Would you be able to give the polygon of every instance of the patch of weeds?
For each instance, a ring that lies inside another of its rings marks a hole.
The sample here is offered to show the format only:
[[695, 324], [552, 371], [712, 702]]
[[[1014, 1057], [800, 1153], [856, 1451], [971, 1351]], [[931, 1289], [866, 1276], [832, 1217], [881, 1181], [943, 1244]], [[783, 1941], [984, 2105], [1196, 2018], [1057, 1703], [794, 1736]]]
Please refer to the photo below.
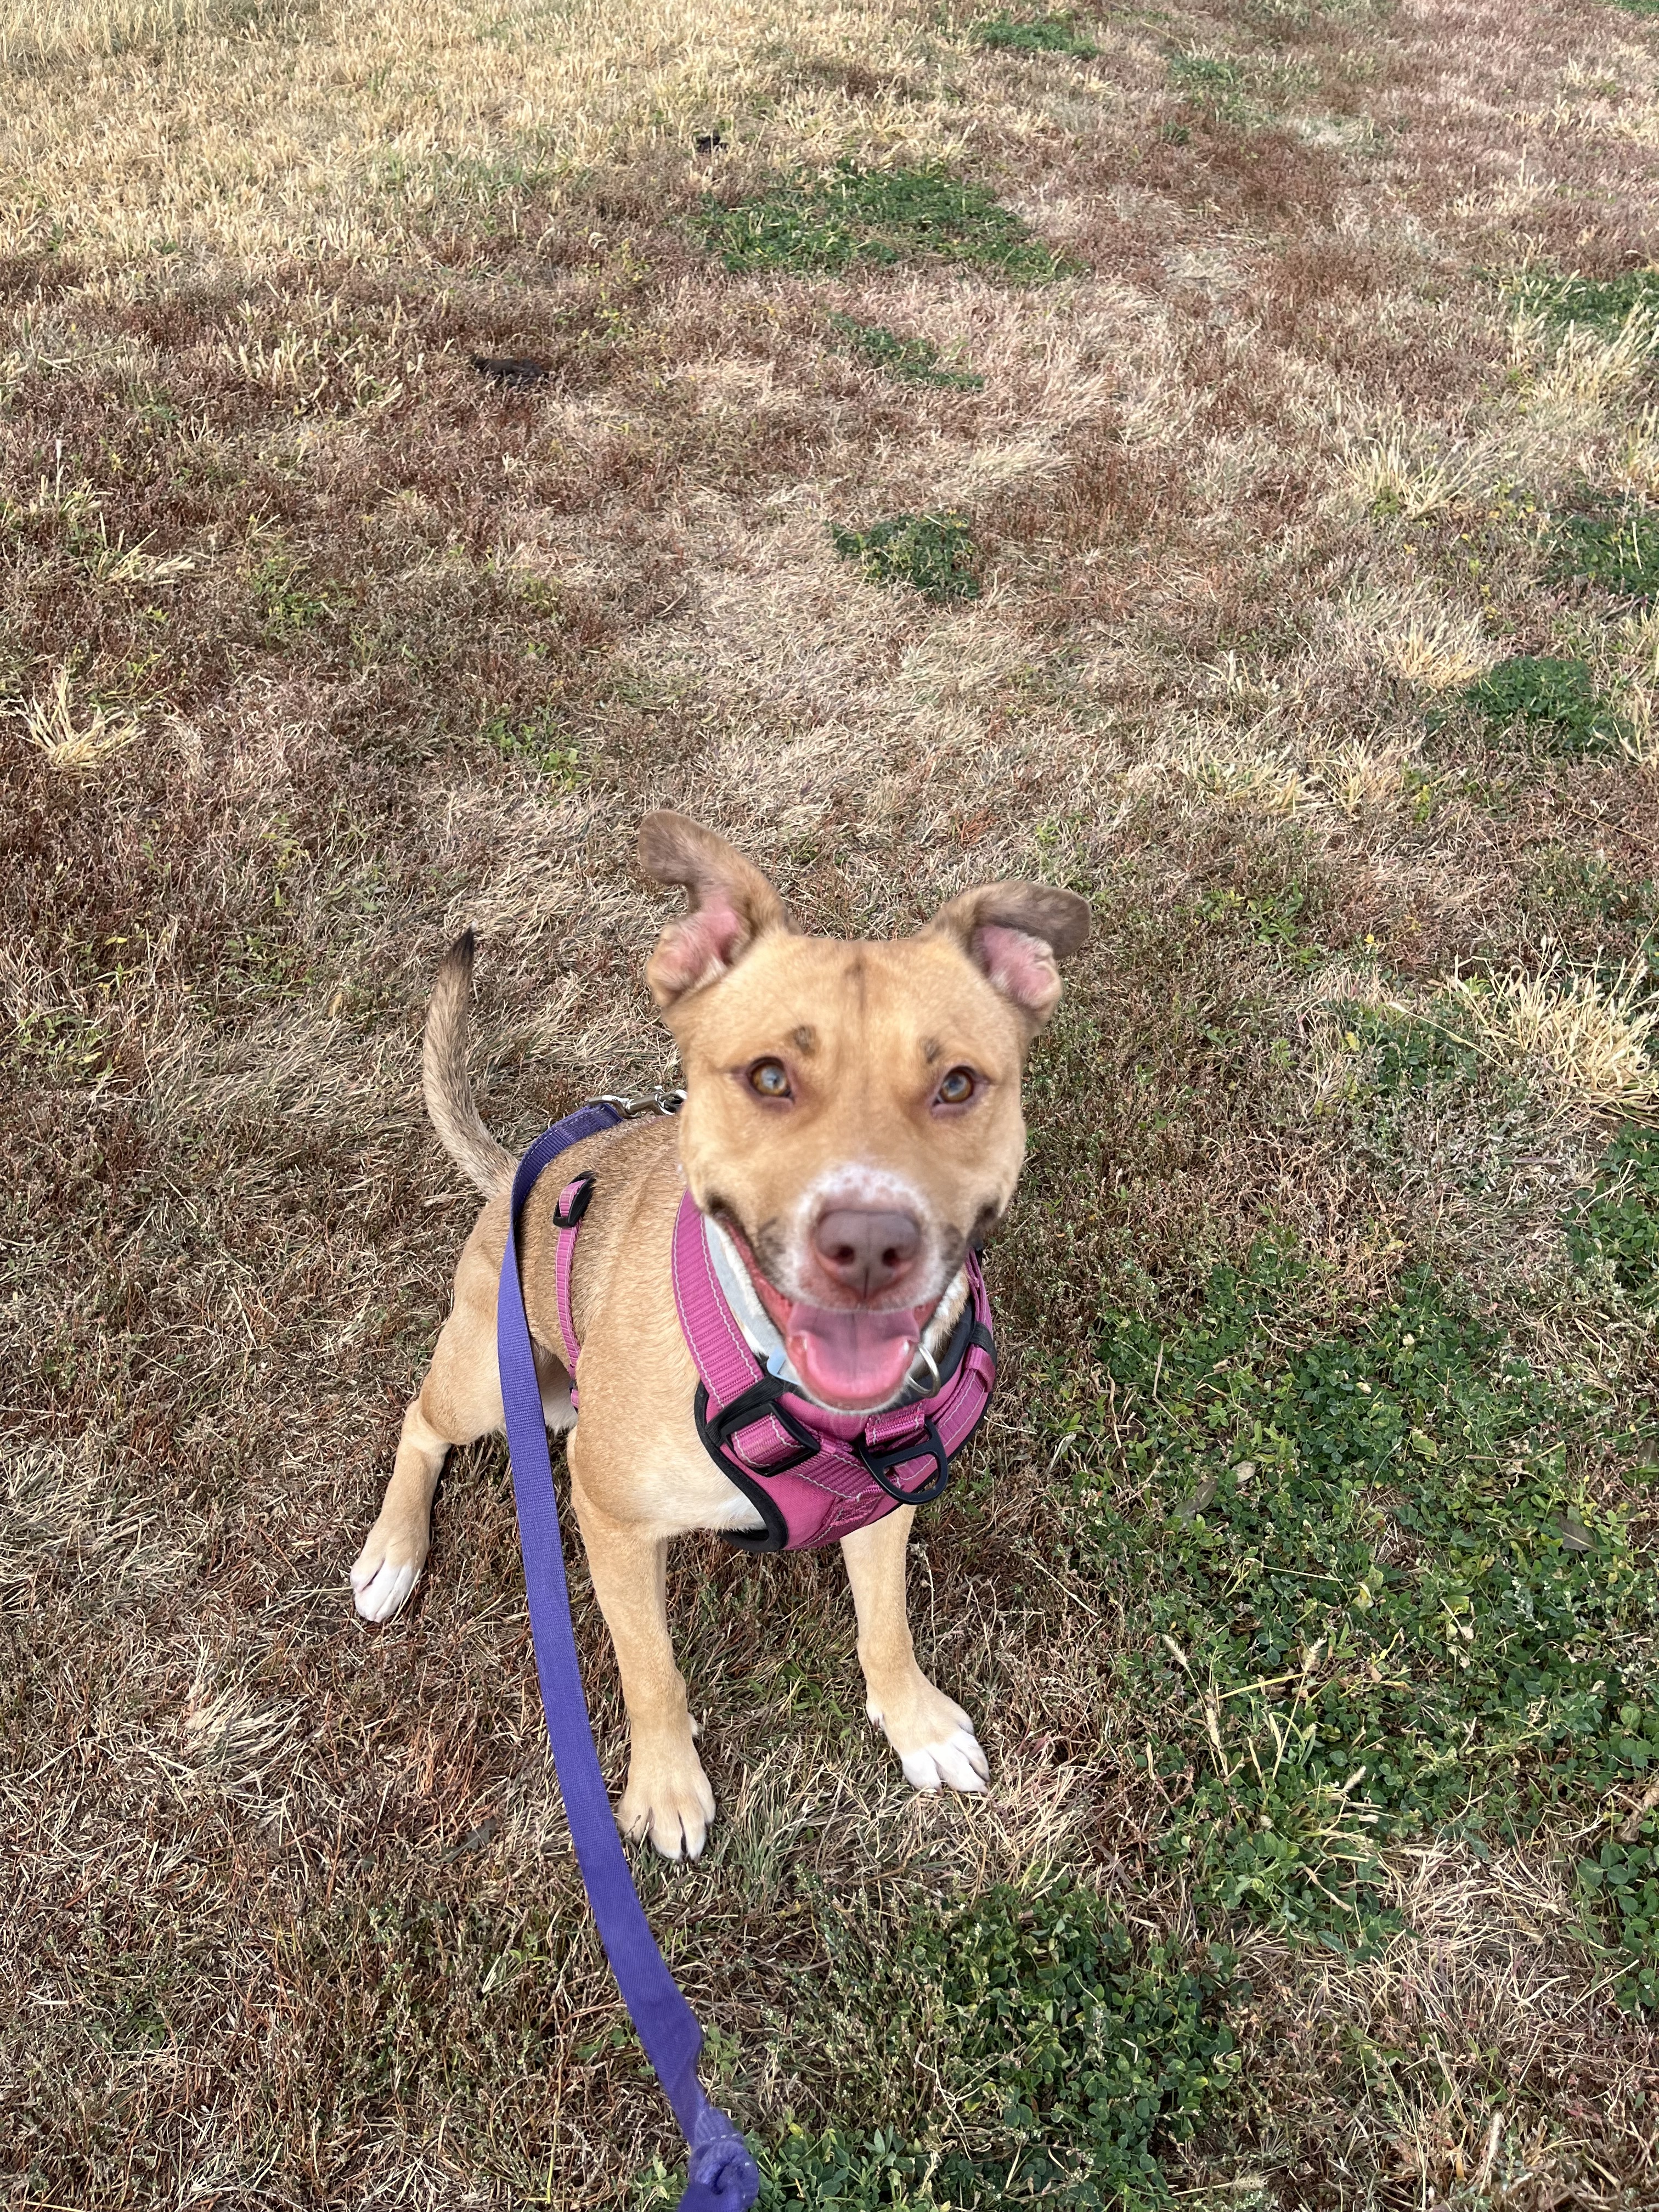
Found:
[[251, 573], [250, 585], [268, 633], [276, 638], [289, 638], [315, 629], [335, 611], [340, 601], [328, 586], [311, 582], [302, 563], [288, 556], [277, 555], [266, 558]]
[[1220, 57], [1197, 52], [1180, 52], [1169, 58], [1169, 72], [1171, 82], [1182, 89], [1193, 89], [1209, 98], [1218, 98], [1243, 90], [1246, 76], [1241, 64]]
[[1496, 730], [1522, 728], [1552, 754], [1576, 757], [1616, 748], [1620, 726], [1615, 712], [1598, 692], [1590, 665], [1579, 659], [1522, 655], [1506, 659], [1461, 693], [1462, 702]]
[[519, 718], [498, 712], [485, 722], [480, 732], [483, 741], [504, 757], [525, 762], [563, 788], [576, 788], [584, 781], [580, 751], [558, 727], [553, 716], [545, 713]]
[[1443, 1018], [1438, 1018], [1356, 1002], [1336, 1005], [1332, 1010], [1343, 1024], [1344, 1043], [1364, 1061], [1364, 1085], [1372, 1094], [1386, 1099], [1444, 1086], [1468, 1085], [1479, 1079], [1487, 1065], [1459, 1006], [1443, 999]]
[[1608, 1393], [1542, 1375], [1422, 1267], [1407, 1275], [1381, 1309], [1344, 1331], [1310, 1327], [1317, 1285], [1297, 1252], [1263, 1242], [1242, 1266], [1213, 1269], [1194, 1310], [1164, 1310], [1156, 1285], [1136, 1274], [1132, 1306], [1106, 1305], [1098, 1346], [1108, 1392], [1054, 1372], [1053, 1426], [1070, 1440], [1075, 1491], [1069, 1519], [1078, 1570], [1108, 1588], [1133, 1589], [1147, 1650], [1142, 1709], [1158, 1713], [1143, 1753], [1175, 1806], [1159, 1849], [1181, 1863], [1208, 1919], [1240, 1911], [1341, 1949], [1373, 1942], [1392, 1925], [1380, 1885], [1379, 1847], [1414, 1832], [1522, 1832], [1549, 1802], [1594, 1801], [1629, 1781], [1627, 1705], [1655, 1710], [1640, 1681], [1625, 1682], [1618, 1657], [1653, 1633], [1659, 1595], [1617, 1512], [1593, 1503], [1571, 1462], [1583, 1441], [1629, 1449], [1637, 1433], [1613, 1434]]
[[1308, 969], [1318, 963], [1322, 948], [1304, 938], [1307, 892], [1302, 885], [1290, 884], [1280, 890], [1249, 896], [1230, 888], [1209, 890], [1199, 900], [1200, 918], [1212, 927], [1227, 927], [1242, 925], [1258, 948], [1273, 952], [1294, 968]]
[[[1000, 1886], [956, 1913], [919, 1912], [897, 1936], [844, 1910], [820, 1919], [826, 1960], [796, 1974], [787, 2029], [797, 2048], [828, 2060], [834, 2109], [868, 2116], [820, 2132], [792, 2122], [781, 2141], [760, 2148], [765, 2212], [801, 2203], [863, 2212], [896, 2206], [983, 2208], [1025, 2203], [1152, 2206], [1169, 2202], [1158, 2154], [1212, 2118], [1228, 2094], [1240, 2063], [1224, 2011], [1230, 1998], [1249, 1996], [1224, 1953], [1185, 1957], [1174, 1943], [1137, 1949], [1097, 1895], [1062, 1878], [1042, 1897]], [[917, 2130], [915, 2113], [931, 2106], [951, 2119], [952, 2148]]]
[[1060, 53], [1081, 58], [1096, 58], [1099, 48], [1079, 33], [1073, 17], [1065, 14], [1022, 19], [1003, 15], [977, 21], [970, 28], [975, 44], [993, 50], [1036, 52]]
[[1659, 1310], [1659, 1132], [1632, 1123], [1612, 1141], [1599, 1164], [1594, 1187], [1578, 1194], [1567, 1228], [1567, 1251], [1577, 1273], [1587, 1278], [1607, 1279], [1640, 1307]]
[[[1596, 280], [1577, 276], [1557, 276], [1529, 274], [1511, 286], [1511, 295], [1518, 305], [1562, 324], [1586, 326], [1609, 337], [1618, 334], [1632, 314], [1659, 315], [1659, 270], [1645, 269], [1624, 272], [1610, 279]], [[1654, 11], [1659, 14], [1659, 0], [1654, 0]]]
[[1546, 854], [1536, 866], [1535, 884], [1547, 900], [1559, 906], [1574, 908], [1595, 922], [1632, 923], [1659, 931], [1659, 884], [1652, 876], [1635, 880], [1622, 875], [1603, 858], [1577, 854], [1558, 847]]
[[[1595, 1857], [1580, 1861], [1576, 1870], [1580, 1891], [1596, 1905], [1610, 1946], [1626, 1966], [1613, 1985], [1615, 1996], [1628, 2008], [1659, 2008], [1659, 1814], [1650, 1814], [1632, 1829], [1626, 1825], [1603, 1843]], [[1629, 1705], [1630, 1726], [1644, 1729], [1632, 1743], [1638, 1755], [1637, 1778], [1644, 1777], [1650, 1764], [1659, 1759], [1659, 1717]]]
[[964, 517], [952, 512], [941, 512], [916, 515], [902, 515], [883, 520], [861, 532], [831, 524], [830, 533], [836, 554], [857, 563], [863, 580], [874, 584], [907, 583], [936, 603], [976, 597], [981, 588], [973, 567], [975, 546]]
[[224, 1002], [258, 1005], [297, 995], [309, 987], [312, 970], [309, 958], [283, 928], [250, 927], [225, 939], [222, 959], [222, 994]]
[[942, 162], [888, 168], [866, 167], [845, 157], [826, 173], [796, 170], [754, 198], [729, 207], [710, 196], [702, 202], [700, 219], [705, 243], [732, 272], [828, 272], [858, 265], [890, 265], [908, 258], [930, 258], [985, 269], [1024, 282], [1054, 278], [1068, 266], [1034, 237], [1027, 223], [983, 186], [960, 178]]
[[114, 1017], [91, 1016], [73, 1006], [47, 1005], [25, 1007], [15, 1018], [10, 1046], [17, 1065], [38, 1072], [46, 1081], [65, 1085], [94, 1083], [114, 1067], [118, 1024]]
[[1169, 58], [1170, 81], [1176, 89], [1223, 119], [1240, 124], [1247, 119], [1249, 106], [1246, 98], [1247, 74], [1242, 64], [1221, 57], [1198, 52], [1181, 52]]
[[1553, 569], [1558, 578], [1578, 578], [1625, 597], [1648, 599], [1659, 592], [1659, 513], [1636, 505], [1620, 509], [1591, 512], [1566, 517], [1558, 525]]
[[982, 390], [985, 379], [973, 372], [940, 368], [938, 344], [926, 337], [904, 338], [883, 326], [865, 325], [845, 314], [831, 313], [830, 325], [868, 364], [897, 379], [963, 390]]
[[1659, 16], [1659, 0], [1614, 0], [1614, 3], [1627, 12], [1639, 16], [1649, 17]]
[[147, 434], [165, 434], [172, 431], [181, 420], [180, 410], [166, 390], [155, 389], [136, 397], [132, 409], [132, 420]]

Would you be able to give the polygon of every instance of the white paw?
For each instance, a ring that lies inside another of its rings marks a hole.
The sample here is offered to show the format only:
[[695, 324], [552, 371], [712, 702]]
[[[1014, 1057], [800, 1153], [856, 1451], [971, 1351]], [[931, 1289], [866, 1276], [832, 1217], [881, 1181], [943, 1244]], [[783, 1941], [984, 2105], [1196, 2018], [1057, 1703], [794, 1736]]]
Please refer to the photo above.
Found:
[[390, 1620], [403, 1607], [418, 1580], [424, 1560], [412, 1557], [406, 1544], [386, 1540], [373, 1531], [349, 1575], [356, 1611], [367, 1622], [381, 1623]]
[[702, 1853], [715, 1810], [714, 1798], [699, 1759], [688, 1741], [677, 1752], [653, 1758], [636, 1747], [631, 1758], [628, 1784], [617, 1815], [623, 1833], [635, 1842], [647, 1836], [656, 1850], [671, 1861], [696, 1859]]
[[989, 1771], [988, 1759], [969, 1726], [959, 1725], [947, 1740], [900, 1754], [906, 1780], [919, 1791], [933, 1795], [945, 1786], [966, 1793], [980, 1793], [988, 1784]]

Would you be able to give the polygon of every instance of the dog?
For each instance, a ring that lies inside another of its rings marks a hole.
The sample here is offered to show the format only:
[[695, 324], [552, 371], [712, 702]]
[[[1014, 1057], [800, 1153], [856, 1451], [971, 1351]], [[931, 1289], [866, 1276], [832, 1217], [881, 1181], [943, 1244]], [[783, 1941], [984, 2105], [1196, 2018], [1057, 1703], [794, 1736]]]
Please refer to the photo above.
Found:
[[[948, 1342], [963, 1336], [975, 1254], [1007, 1212], [1024, 1155], [1020, 1081], [1030, 1046], [1061, 993], [1056, 963], [1085, 941], [1090, 909], [1074, 893], [1030, 882], [1000, 882], [962, 892], [907, 939], [850, 941], [798, 934], [770, 883], [722, 838], [666, 811], [644, 819], [637, 848], [642, 875], [688, 893], [688, 912], [664, 926], [646, 967], [647, 983], [678, 1046], [685, 1092], [678, 1115], [629, 1121], [574, 1146], [526, 1203], [519, 1237], [525, 1298], [549, 1429], [567, 1431], [571, 1500], [619, 1670], [631, 1738], [619, 1825], [671, 1859], [698, 1856], [715, 1809], [665, 1620], [665, 1556], [675, 1535], [704, 1528], [757, 1544], [762, 1514], [711, 1454], [693, 1411], [699, 1379], [671, 1277], [685, 1194], [696, 1203], [744, 1338], [824, 1418], [879, 1413], [925, 1388]], [[471, 933], [447, 956], [435, 981], [422, 1048], [425, 1099], [437, 1136], [487, 1200], [458, 1262], [453, 1308], [417, 1396], [408, 1407], [383, 1507], [350, 1573], [356, 1607], [367, 1621], [388, 1620], [414, 1589], [429, 1551], [431, 1501], [448, 1451], [503, 1426], [495, 1309], [515, 1160], [486, 1129], [475, 1105], [465, 1053], [473, 951]], [[905, 1554], [915, 1507], [881, 1498], [876, 1517], [842, 1537], [868, 1707], [917, 1790], [982, 1790], [989, 1769], [968, 1715], [918, 1667], [906, 1613]], [[556, 1283], [557, 1182], [586, 1171], [593, 1180], [568, 1282], [580, 1375], [578, 1422]]]

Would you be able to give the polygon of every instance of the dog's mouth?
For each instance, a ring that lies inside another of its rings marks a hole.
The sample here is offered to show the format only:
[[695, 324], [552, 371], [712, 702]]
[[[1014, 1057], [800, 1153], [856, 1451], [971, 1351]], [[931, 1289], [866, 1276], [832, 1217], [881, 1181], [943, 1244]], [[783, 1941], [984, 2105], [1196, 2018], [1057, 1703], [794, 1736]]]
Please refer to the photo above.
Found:
[[744, 1264], [759, 1298], [783, 1340], [787, 1355], [811, 1397], [836, 1411], [867, 1412], [884, 1405], [900, 1392], [915, 1361], [925, 1330], [939, 1301], [934, 1297], [921, 1305], [883, 1309], [859, 1305], [834, 1309], [787, 1297], [765, 1277], [746, 1241], [726, 1217], [721, 1223]]

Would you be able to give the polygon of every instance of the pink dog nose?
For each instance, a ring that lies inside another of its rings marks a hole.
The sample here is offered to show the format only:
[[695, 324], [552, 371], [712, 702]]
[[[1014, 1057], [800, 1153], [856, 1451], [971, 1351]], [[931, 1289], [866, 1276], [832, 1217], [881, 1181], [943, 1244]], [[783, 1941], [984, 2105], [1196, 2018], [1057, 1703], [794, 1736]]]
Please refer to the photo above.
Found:
[[898, 1211], [842, 1206], [829, 1211], [819, 1220], [812, 1235], [817, 1255], [836, 1283], [867, 1300], [890, 1287], [908, 1269], [921, 1248], [921, 1229], [913, 1216]]

